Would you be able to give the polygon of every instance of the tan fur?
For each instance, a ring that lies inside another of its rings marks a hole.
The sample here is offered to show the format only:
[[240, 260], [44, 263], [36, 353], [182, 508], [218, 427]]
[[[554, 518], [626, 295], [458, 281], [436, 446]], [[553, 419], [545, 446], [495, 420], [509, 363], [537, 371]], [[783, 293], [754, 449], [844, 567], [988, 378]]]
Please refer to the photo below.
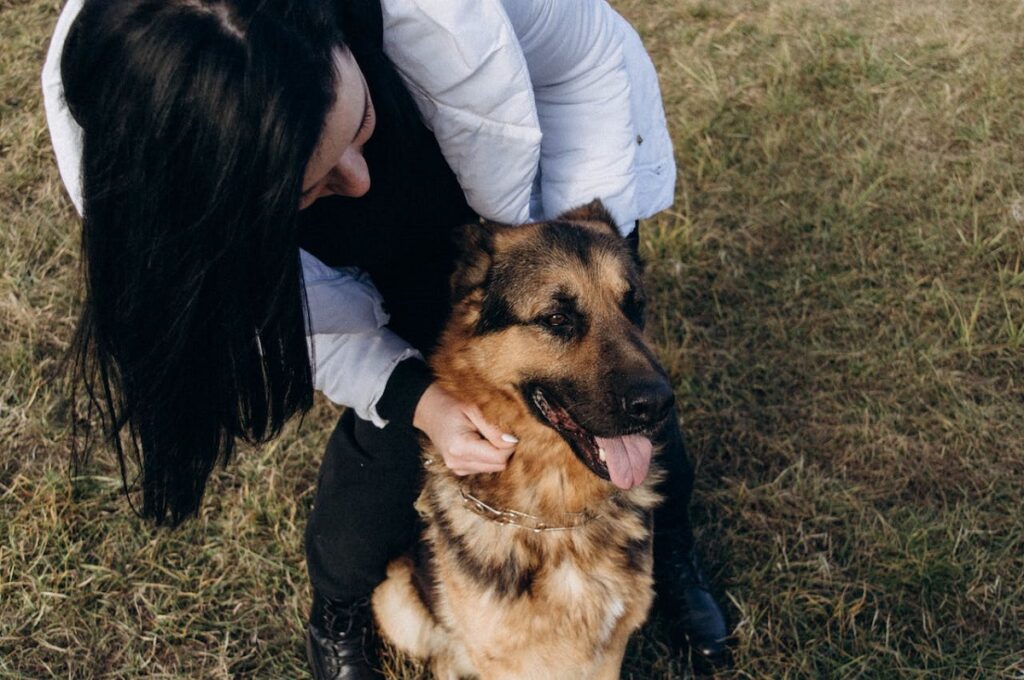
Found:
[[[413, 585], [414, 563], [405, 557], [391, 566], [388, 579], [374, 594], [374, 609], [383, 634], [402, 650], [418, 658], [430, 659], [436, 676], [448, 680], [472, 674], [486, 680], [617, 678], [628, 637], [645, 621], [654, 595], [652, 590], [649, 513], [659, 500], [652, 487], [659, 477], [655, 467], [642, 485], [625, 492], [595, 475], [579, 461], [563, 438], [529, 411], [515, 385], [532, 370], [558, 370], [586, 384], [601, 366], [609, 343], [639, 332], [622, 318], [617, 302], [628, 287], [622, 256], [595, 257], [584, 263], [552, 260], [515, 298], [516, 311], [526, 318], [541, 311], [552, 285], [579, 295], [606, 343], [588, 339], [566, 350], [520, 325], [489, 334], [475, 333], [484, 292], [479, 286], [491, 264], [481, 248], [461, 264], [453, 285], [466, 293], [456, 307], [432, 363], [438, 382], [463, 401], [477, 405], [491, 423], [518, 436], [519, 442], [505, 472], [458, 478], [444, 466], [438, 453], [428, 448], [425, 486], [417, 506], [427, 525], [422, 539], [432, 552], [431, 614]], [[513, 509], [547, 519], [587, 510], [598, 518], [572, 530], [536, 533], [527, 528], [498, 524], [466, 508], [460, 487], [495, 507]], [[529, 226], [492, 232], [489, 252], [506, 252], [538, 239], [539, 231]], [[607, 232], [609, 226], [586, 223], [579, 228]], [[590, 219], [592, 211], [579, 214], [578, 219]]]

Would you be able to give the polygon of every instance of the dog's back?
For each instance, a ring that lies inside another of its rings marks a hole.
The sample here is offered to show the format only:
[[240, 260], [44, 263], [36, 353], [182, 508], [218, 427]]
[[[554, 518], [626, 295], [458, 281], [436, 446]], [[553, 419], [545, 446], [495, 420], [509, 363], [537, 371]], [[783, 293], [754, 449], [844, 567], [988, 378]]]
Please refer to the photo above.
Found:
[[648, 474], [651, 434], [671, 411], [671, 387], [642, 337], [642, 296], [636, 264], [600, 204], [592, 204], [552, 222], [519, 227], [475, 226], [469, 229], [464, 257], [453, 279], [455, 302], [451, 319], [432, 363], [438, 382], [460, 400], [476, 405], [490, 422], [518, 436], [519, 443], [504, 472], [459, 478], [449, 471], [434, 450], [426, 449], [426, 484], [417, 505], [426, 527], [418, 552], [391, 565], [388, 579], [374, 594], [374, 608], [382, 631], [400, 650], [431, 662], [439, 678], [617, 678], [628, 636], [645, 621], [652, 599], [650, 513], [659, 499], [652, 489], [657, 473]]

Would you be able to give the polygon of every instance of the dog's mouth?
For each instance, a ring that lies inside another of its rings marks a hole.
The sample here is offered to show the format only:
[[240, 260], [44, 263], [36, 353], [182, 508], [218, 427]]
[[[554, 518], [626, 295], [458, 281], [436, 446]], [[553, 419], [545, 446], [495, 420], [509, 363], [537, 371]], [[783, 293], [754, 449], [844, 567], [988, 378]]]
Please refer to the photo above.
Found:
[[579, 460], [598, 477], [609, 481], [619, 488], [629, 489], [639, 485], [646, 477], [649, 469], [653, 446], [649, 438], [643, 434], [629, 434], [608, 438], [595, 436], [579, 424], [565, 408], [560, 405], [538, 385], [529, 387], [527, 393], [532, 404], [542, 418], [566, 440]]

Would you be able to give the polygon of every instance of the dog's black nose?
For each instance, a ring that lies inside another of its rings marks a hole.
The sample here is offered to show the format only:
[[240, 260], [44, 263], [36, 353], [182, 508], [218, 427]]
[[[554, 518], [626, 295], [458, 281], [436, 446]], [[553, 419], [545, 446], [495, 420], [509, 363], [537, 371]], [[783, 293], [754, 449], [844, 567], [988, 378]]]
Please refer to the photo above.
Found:
[[666, 417], [674, 403], [674, 395], [670, 385], [664, 381], [645, 381], [628, 386], [621, 400], [621, 405], [625, 414], [634, 421], [640, 424], [647, 425], [659, 422]]

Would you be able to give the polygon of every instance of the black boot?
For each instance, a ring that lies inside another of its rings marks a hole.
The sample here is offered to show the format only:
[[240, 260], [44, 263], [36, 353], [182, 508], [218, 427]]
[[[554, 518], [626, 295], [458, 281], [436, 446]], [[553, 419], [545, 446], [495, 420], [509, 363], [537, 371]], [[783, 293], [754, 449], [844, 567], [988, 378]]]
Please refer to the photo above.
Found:
[[378, 680], [384, 676], [379, 672], [372, 614], [369, 598], [361, 598], [352, 602], [336, 603], [320, 596], [314, 591], [313, 605], [307, 630], [307, 657], [315, 680]]
[[695, 672], [707, 673], [730, 666], [729, 631], [725, 616], [712, 594], [709, 580], [703, 569], [698, 553], [689, 541], [684, 541], [675, 531], [668, 535], [656, 537], [655, 573], [658, 610], [667, 621], [673, 634], [682, 634], [688, 642]]

